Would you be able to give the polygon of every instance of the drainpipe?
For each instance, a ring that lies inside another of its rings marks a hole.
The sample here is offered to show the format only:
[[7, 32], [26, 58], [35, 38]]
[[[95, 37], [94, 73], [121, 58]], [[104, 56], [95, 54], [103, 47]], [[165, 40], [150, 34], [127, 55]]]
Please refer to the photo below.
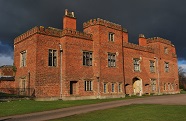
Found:
[[30, 71], [28, 71], [28, 96], [32, 96], [30, 94], [30, 89], [31, 91], [30, 86]]
[[160, 87], [159, 80], [160, 82], [159, 78], [160, 80], [159, 75], [159, 67], [158, 69], [159, 62], [157, 57], [154, 57], [154, 59], [156, 59], [157, 70], [158, 82], [158, 95], [160, 95]]
[[60, 54], [60, 100], [62, 100], [62, 53], [63, 51], [60, 43], [59, 42]]
[[99, 77], [95, 77], [97, 78], [98, 86], [98, 96], [97, 96], [99, 100], [100, 96], [100, 82]]

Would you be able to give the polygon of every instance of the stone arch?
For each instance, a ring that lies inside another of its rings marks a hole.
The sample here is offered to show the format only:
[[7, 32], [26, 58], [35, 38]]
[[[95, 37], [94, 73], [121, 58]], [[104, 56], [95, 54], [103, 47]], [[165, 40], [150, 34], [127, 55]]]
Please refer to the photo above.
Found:
[[132, 82], [133, 92], [134, 95], [138, 95], [141, 96], [143, 91], [142, 88], [142, 79], [138, 77], [134, 77], [132, 80], [133, 84]]

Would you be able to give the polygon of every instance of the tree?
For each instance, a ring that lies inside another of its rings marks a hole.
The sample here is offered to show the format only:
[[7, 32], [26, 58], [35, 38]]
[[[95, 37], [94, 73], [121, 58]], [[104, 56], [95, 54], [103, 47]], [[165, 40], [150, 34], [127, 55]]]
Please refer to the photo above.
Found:
[[[182, 89], [186, 90], [186, 73], [182, 67], [179, 67], [178, 70], [179, 81], [180, 89]], [[184, 87], [184, 85], [185, 85], [185, 86]]]

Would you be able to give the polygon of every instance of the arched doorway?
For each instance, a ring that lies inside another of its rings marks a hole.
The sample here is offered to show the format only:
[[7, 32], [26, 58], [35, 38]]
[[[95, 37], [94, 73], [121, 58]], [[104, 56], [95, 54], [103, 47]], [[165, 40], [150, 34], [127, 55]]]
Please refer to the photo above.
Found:
[[134, 78], [133, 79], [133, 89], [134, 95], [138, 95], [141, 96], [142, 94], [142, 80], [140, 78], [136, 77]]

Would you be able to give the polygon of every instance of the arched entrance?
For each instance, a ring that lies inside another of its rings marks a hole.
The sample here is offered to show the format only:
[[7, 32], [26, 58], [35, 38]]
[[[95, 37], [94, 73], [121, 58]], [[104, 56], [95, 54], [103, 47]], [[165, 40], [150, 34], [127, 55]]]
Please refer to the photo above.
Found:
[[141, 79], [137, 77], [133, 78], [133, 89], [134, 95], [137, 95], [141, 96], [142, 94], [142, 79]]

